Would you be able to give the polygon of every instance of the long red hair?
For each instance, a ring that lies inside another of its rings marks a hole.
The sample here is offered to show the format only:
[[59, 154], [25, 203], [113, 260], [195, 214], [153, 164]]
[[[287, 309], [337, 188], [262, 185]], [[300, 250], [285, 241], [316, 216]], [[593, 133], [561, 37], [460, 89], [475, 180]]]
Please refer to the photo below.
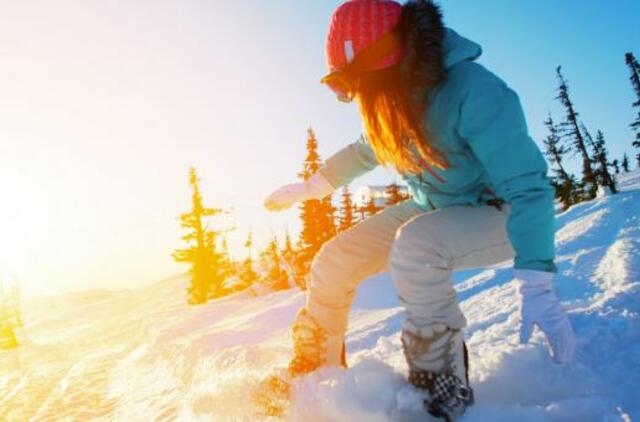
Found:
[[400, 66], [394, 66], [386, 69], [368, 72], [359, 76], [356, 86], [358, 104], [368, 140], [380, 164], [393, 166], [401, 173], [420, 174], [424, 169], [424, 162], [431, 166], [441, 169], [447, 168], [448, 164], [442, 153], [435, 147], [429, 136], [425, 121], [428, 103], [426, 98], [419, 98], [420, 94], [410, 87]]

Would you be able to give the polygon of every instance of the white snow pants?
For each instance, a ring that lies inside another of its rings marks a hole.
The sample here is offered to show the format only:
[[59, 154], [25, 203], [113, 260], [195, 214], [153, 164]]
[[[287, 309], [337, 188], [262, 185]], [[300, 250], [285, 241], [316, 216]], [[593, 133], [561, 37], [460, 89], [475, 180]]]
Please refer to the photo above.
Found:
[[323, 246], [312, 263], [306, 307], [319, 324], [336, 334], [344, 334], [347, 329], [349, 313], [356, 289], [360, 282], [369, 276], [389, 269], [399, 298], [406, 311], [407, 323], [419, 328], [426, 328], [434, 324], [443, 324], [455, 329], [463, 328], [467, 323], [460, 309], [452, 282], [451, 275], [453, 270], [487, 266], [513, 258], [514, 252], [508, 239], [506, 230], [508, 206], [500, 210], [492, 206], [460, 206], [425, 212], [410, 200], [388, 208], [340, 234]]

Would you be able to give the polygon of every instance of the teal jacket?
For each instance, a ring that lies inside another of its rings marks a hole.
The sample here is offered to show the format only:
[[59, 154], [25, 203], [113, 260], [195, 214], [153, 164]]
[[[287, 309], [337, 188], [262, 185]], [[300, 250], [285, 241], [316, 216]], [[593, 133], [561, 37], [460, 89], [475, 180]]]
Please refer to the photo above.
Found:
[[[428, 112], [425, 118], [432, 142], [444, 154], [450, 165], [446, 170], [426, 169], [420, 176], [402, 175], [415, 201], [427, 211], [459, 205], [479, 206], [496, 196], [510, 205], [511, 211], [507, 228], [510, 241], [516, 253], [515, 268], [548, 271], [555, 271], [554, 258], [554, 192], [547, 175], [547, 164], [535, 142], [529, 135], [519, 97], [501, 79], [474, 61], [480, 56], [482, 51], [479, 45], [460, 36], [452, 30], [447, 30], [445, 41], [445, 65], [448, 74], [447, 79], [432, 92]], [[346, 185], [355, 178], [375, 168], [379, 163], [363, 135], [360, 140], [346, 147], [328, 159], [320, 171], [335, 188]]]

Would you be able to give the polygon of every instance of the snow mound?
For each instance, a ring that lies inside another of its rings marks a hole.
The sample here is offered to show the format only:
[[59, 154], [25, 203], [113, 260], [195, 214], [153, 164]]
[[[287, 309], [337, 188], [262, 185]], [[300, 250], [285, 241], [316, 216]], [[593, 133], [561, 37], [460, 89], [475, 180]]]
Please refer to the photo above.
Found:
[[[257, 420], [256, 414], [248, 395], [255, 384], [288, 361], [290, 345], [288, 328], [305, 295], [296, 289], [255, 298], [242, 293], [198, 307], [184, 306], [185, 278], [177, 277], [137, 290], [111, 293], [99, 292], [42, 300], [27, 306], [26, 327], [19, 332], [22, 348], [0, 354], [0, 420], [92, 419], [101, 418], [120, 420]], [[550, 360], [541, 333], [537, 332], [530, 345], [519, 345], [516, 286], [508, 263], [483, 270], [466, 271], [455, 274], [456, 287], [469, 323], [466, 335], [470, 351], [472, 383], [476, 393], [476, 403], [463, 419], [469, 421], [574, 421], [630, 420], [640, 417], [640, 256], [640, 173], [635, 172], [620, 178], [621, 194], [607, 195], [577, 206], [558, 216], [557, 246], [560, 280], [556, 288], [575, 328], [579, 343], [575, 363], [563, 367]], [[424, 420], [419, 395], [404, 382], [406, 370], [398, 335], [404, 317], [387, 274], [368, 279], [360, 288], [353, 309], [347, 346], [350, 370], [323, 370], [296, 383], [289, 419], [304, 421], [375, 421]]]

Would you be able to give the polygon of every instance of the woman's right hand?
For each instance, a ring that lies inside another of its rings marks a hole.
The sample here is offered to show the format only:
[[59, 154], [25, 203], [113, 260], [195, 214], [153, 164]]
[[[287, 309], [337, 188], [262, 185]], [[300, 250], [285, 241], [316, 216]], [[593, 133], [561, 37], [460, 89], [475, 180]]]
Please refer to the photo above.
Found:
[[330, 183], [320, 172], [318, 172], [305, 182], [297, 183], [286, 185], [278, 189], [268, 196], [264, 202], [264, 206], [271, 211], [279, 211], [290, 207], [296, 203], [312, 199], [322, 199], [334, 192], [335, 188]]

